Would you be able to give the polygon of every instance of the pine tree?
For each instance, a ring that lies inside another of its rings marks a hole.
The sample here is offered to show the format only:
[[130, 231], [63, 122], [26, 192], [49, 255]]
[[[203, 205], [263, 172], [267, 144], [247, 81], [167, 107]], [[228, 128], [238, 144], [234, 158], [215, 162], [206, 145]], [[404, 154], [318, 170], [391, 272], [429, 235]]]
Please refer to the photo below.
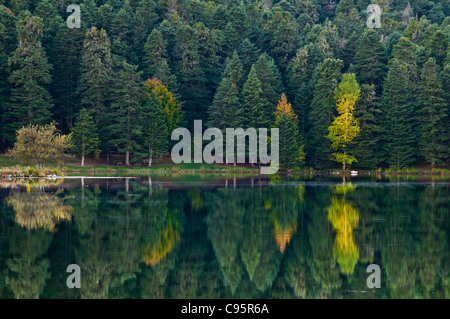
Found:
[[439, 80], [440, 69], [434, 58], [430, 58], [425, 64], [423, 69], [419, 86], [418, 104], [419, 108], [418, 117], [418, 135], [419, 155], [434, 167], [437, 164], [443, 164], [449, 155], [448, 150], [449, 145], [448, 132], [449, 128], [445, 126], [444, 120], [447, 115], [446, 110], [447, 103], [445, 102], [444, 93]]
[[37, 17], [27, 18], [19, 22], [18, 29], [18, 40], [19, 44], [9, 61], [11, 76], [10, 74], [9, 81], [13, 86], [11, 93], [11, 109], [12, 123], [11, 128], [15, 130], [27, 124], [47, 124], [51, 120], [52, 99], [45, 85], [51, 82], [51, 76], [50, 74], [51, 66], [48, 62], [46, 54], [42, 47], [40, 39], [43, 31], [43, 24], [41, 19]]
[[52, 73], [53, 81], [51, 88], [51, 94], [53, 95], [55, 103], [54, 112], [54, 117], [60, 124], [63, 132], [67, 131], [72, 128], [75, 115], [79, 112], [80, 98], [77, 92], [78, 85], [80, 78], [80, 67], [81, 53], [83, 45], [83, 40], [85, 36], [83, 29], [69, 29], [65, 22], [59, 25], [59, 29], [56, 35], [56, 43], [53, 62], [54, 68]]
[[14, 140], [14, 129], [9, 125], [13, 124], [8, 108], [10, 101], [10, 94], [11, 88], [8, 82], [8, 58], [17, 46], [17, 35], [15, 25], [16, 19], [11, 11], [2, 5], [0, 5], [0, 149], [3, 149], [2, 144], [6, 144], [6, 139], [10, 141]]
[[149, 167], [151, 167], [154, 158], [160, 158], [168, 152], [168, 131], [163, 110], [160, 99], [157, 97], [156, 92], [148, 92], [146, 95], [142, 104], [141, 113], [141, 137], [143, 149], [140, 155], [147, 157], [149, 160]]
[[144, 47], [145, 53], [143, 64], [145, 65], [144, 77], [147, 79], [153, 77], [158, 70], [161, 66], [163, 60], [167, 60], [168, 59], [166, 43], [164, 41], [161, 33], [158, 29], [154, 29], [148, 37]]
[[443, 66], [447, 53], [447, 48], [449, 44], [449, 40], [447, 39], [446, 35], [443, 31], [439, 30], [437, 30], [433, 35], [429, 42], [427, 46], [429, 51], [429, 56], [435, 58], [438, 65]]
[[185, 102], [184, 106], [186, 113], [186, 120], [188, 125], [192, 125], [194, 120], [198, 120], [205, 119], [207, 112], [207, 106], [209, 103], [209, 93], [206, 86], [206, 79], [203, 71], [200, 65], [200, 58], [198, 44], [195, 35], [195, 30], [188, 25], [181, 24], [176, 30], [176, 37], [174, 69], [176, 72], [179, 85], [179, 90], [183, 100]]
[[245, 127], [256, 128], [269, 128], [271, 123], [271, 114], [266, 114], [267, 111], [270, 110], [269, 103], [266, 99], [262, 97], [262, 93], [261, 83], [257, 76], [255, 66], [252, 67], [247, 80], [243, 87], [243, 92], [242, 90], [244, 113], [246, 118], [245, 123]]
[[335, 97], [337, 101], [337, 111], [339, 115], [334, 120], [332, 124], [329, 128], [329, 134], [327, 137], [332, 141], [332, 149], [339, 152], [333, 153], [333, 160], [343, 164], [343, 170], [345, 170], [348, 163], [349, 165], [358, 160], [352, 155], [347, 154], [348, 145], [359, 135], [360, 129], [358, 121], [353, 115], [355, 107], [360, 97], [360, 88], [357, 82], [354, 74], [344, 74], [341, 82], [335, 92]]
[[253, 43], [247, 38], [241, 44], [238, 50], [238, 53], [243, 65], [244, 73], [247, 74], [249, 73], [251, 68], [253, 64], [255, 64], [258, 59], [260, 55], [259, 51]]
[[370, 29], [362, 34], [355, 57], [355, 67], [357, 74], [357, 78], [360, 83], [371, 84], [376, 85], [377, 91], [381, 91], [382, 83], [386, 73], [386, 64], [387, 62], [384, 47], [380, 40], [380, 34], [375, 29]]
[[244, 108], [242, 102], [241, 89], [244, 84], [242, 64], [236, 51], [231, 60], [228, 61], [226, 68], [223, 74], [222, 80], [215, 95], [213, 103], [209, 110], [209, 117], [208, 126], [222, 129], [243, 127], [245, 120]]
[[98, 148], [100, 142], [96, 127], [94, 122], [92, 116], [89, 115], [87, 109], [81, 109], [74, 126], [72, 130], [72, 137], [73, 149], [76, 153], [81, 155], [81, 166], [84, 167], [85, 165], [85, 155], [92, 154], [94, 151], [99, 152]]
[[362, 84], [361, 87], [361, 97], [356, 106], [355, 113], [355, 117], [359, 119], [359, 123], [361, 130], [360, 135], [349, 146], [349, 153], [354, 155], [358, 161], [353, 165], [357, 168], [368, 169], [374, 169], [382, 162], [383, 154], [380, 150], [380, 137], [381, 129], [379, 123], [379, 117], [381, 113], [380, 107], [374, 85]]
[[409, 166], [415, 161], [414, 157], [415, 151], [415, 140], [413, 130], [413, 119], [412, 115], [414, 110], [410, 100], [411, 91], [409, 89], [408, 81], [402, 69], [402, 65], [395, 58], [391, 63], [385, 84], [382, 97], [384, 118], [383, 125], [383, 143], [386, 154], [386, 163], [396, 169]]
[[291, 105], [287, 100], [286, 95], [282, 94], [281, 100], [279, 102], [275, 112], [275, 127], [279, 128], [279, 155], [280, 167], [283, 169], [292, 169], [297, 168], [302, 160], [304, 159], [303, 146], [299, 147], [298, 142], [298, 138], [299, 134], [297, 124], [298, 126], [298, 117], [294, 112]]
[[101, 127], [100, 123], [103, 122], [104, 116], [107, 112], [107, 106], [108, 92], [112, 82], [113, 75], [113, 71], [110, 47], [111, 45], [105, 30], [99, 30], [93, 26], [86, 34], [86, 38], [83, 45], [81, 65], [81, 76], [79, 86], [79, 92], [81, 96], [81, 103], [89, 112], [93, 117], [97, 127]]
[[293, 16], [287, 12], [276, 11], [272, 19], [269, 23], [267, 28], [270, 36], [269, 46], [271, 51], [271, 55], [275, 58], [278, 64], [282, 70], [286, 70], [286, 68], [300, 44], [299, 32], [297, 24]]
[[284, 90], [283, 83], [282, 85], [281, 75], [273, 60], [266, 54], [262, 54], [259, 58], [255, 65], [255, 69], [259, 80], [260, 80], [263, 93], [262, 96], [264, 98], [269, 102], [270, 109], [266, 111], [272, 115], [275, 110], [275, 105], [277, 105], [279, 99]]
[[108, 146], [115, 148], [119, 154], [126, 154], [125, 165], [130, 166], [130, 154], [139, 151], [140, 147], [138, 141], [141, 130], [139, 118], [143, 91], [141, 83], [140, 75], [137, 71], [137, 67], [130, 65], [123, 61], [117, 74], [110, 94], [111, 100], [111, 107], [108, 116], [108, 123], [107, 130], [109, 134], [108, 139]]
[[319, 168], [324, 168], [330, 165], [331, 151], [331, 141], [325, 137], [329, 133], [328, 128], [332, 123], [334, 119], [335, 109], [335, 102], [334, 91], [337, 87], [341, 76], [340, 72], [343, 66], [343, 61], [334, 59], [325, 59], [325, 61], [316, 68], [315, 79], [314, 97], [311, 104], [311, 110], [309, 116], [309, 122], [311, 126], [308, 132], [307, 147], [308, 161], [311, 166]]

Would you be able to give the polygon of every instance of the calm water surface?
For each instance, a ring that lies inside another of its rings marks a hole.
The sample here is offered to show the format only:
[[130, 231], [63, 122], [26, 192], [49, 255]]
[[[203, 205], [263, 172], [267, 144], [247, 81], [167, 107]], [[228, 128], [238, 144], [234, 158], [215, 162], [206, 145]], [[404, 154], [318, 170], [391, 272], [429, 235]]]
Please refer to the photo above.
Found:
[[[19, 182], [3, 181], [0, 185], [0, 298], [301, 298], [450, 298], [450, 180], [410, 178], [347, 178], [344, 184], [342, 178], [321, 177], [293, 179], [204, 179], [193, 177], [185, 178], [138, 178], [82, 179], [72, 178], [57, 182]], [[68, 289], [66, 267], [77, 263], [81, 269], [81, 289]], [[378, 264], [381, 269], [381, 289], [369, 289], [366, 284], [369, 264]]]

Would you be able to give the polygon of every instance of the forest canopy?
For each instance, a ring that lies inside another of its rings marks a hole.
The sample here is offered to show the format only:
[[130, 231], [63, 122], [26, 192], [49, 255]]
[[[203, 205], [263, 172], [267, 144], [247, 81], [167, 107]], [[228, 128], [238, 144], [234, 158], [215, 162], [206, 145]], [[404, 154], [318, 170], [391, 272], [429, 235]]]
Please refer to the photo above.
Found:
[[[57, 121], [59, 131], [70, 134], [80, 116], [91, 117], [99, 138], [94, 148], [104, 154], [124, 154], [127, 164], [138, 158], [160, 157], [169, 153], [171, 130], [179, 126], [192, 127], [194, 120], [202, 120], [211, 127], [224, 128], [272, 127], [279, 124], [289, 138], [286, 143], [296, 146], [294, 153], [282, 145], [282, 149], [296, 158], [285, 158], [286, 166], [298, 167], [298, 158], [305, 159], [303, 165], [319, 169], [338, 167], [328, 130], [339, 116], [336, 95], [345, 74], [354, 75], [360, 94], [354, 105], [353, 115], [360, 132], [346, 146], [344, 155], [352, 158], [350, 167], [365, 169], [381, 167], [403, 168], [418, 164], [447, 165], [450, 153], [450, 2], [437, 0], [254, 0], [80, 0], [81, 28], [69, 28], [66, 20], [72, 14], [66, 9], [74, 1], [62, 0], [0, 0], [0, 153], [14, 146], [17, 130], [29, 125], [45, 125]], [[283, 94], [292, 108], [296, 121], [277, 121], [276, 111]], [[369, 29], [366, 24], [369, 4], [378, 4], [381, 9], [381, 28]]]

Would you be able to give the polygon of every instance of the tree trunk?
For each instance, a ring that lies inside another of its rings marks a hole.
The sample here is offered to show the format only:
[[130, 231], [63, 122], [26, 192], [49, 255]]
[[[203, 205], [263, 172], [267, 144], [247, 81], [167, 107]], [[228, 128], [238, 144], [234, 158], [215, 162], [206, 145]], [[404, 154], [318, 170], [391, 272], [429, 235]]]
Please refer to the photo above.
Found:
[[152, 164], [152, 153], [153, 153], [151, 148], [149, 148], [149, 168], [151, 168]]
[[130, 152], [128, 151], [127, 150], [126, 155], [125, 164], [126, 166], [130, 166]]
[[85, 156], [83, 153], [81, 161], [81, 166], [84, 167], [85, 165]]

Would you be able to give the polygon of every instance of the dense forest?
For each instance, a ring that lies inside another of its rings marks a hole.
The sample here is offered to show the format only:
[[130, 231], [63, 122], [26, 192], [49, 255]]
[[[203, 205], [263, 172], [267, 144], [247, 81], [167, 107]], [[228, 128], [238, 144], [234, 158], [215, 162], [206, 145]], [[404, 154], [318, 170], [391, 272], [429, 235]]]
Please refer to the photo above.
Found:
[[[78, 3], [81, 9], [81, 28], [69, 28], [66, 20], [72, 14], [66, 9], [74, 0], [0, 0], [0, 152], [9, 149], [15, 141], [17, 130], [28, 125], [45, 125], [55, 121], [63, 134], [74, 133], [74, 137], [89, 135], [87, 153], [126, 154], [128, 161], [154, 153], [162, 156], [169, 153], [171, 131], [177, 127], [191, 128], [194, 120], [203, 120], [206, 127], [229, 128], [263, 128], [278, 127], [280, 131], [280, 159], [285, 167], [296, 167], [295, 161], [301, 159], [306, 167], [321, 169], [338, 167], [332, 160], [334, 142], [328, 135], [338, 114], [336, 99], [347, 88], [353, 88], [355, 93], [354, 117], [359, 131], [345, 148], [357, 161], [350, 166], [360, 169], [383, 167], [403, 168], [422, 163], [447, 165], [450, 155], [450, 2], [435, 0], [225, 0], [85, 0]], [[367, 6], [372, 3], [381, 6], [381, 28], [367, 28]]]

